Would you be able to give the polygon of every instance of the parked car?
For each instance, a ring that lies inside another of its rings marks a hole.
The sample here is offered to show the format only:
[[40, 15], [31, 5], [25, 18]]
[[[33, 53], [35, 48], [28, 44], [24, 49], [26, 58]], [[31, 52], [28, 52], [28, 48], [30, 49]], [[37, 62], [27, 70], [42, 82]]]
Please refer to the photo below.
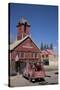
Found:
[[40, 79], [44, 80], [45, 75], [45, 71], [43, 67], [43, 64], [41, 63], [37, 63], [31, 64], [33, 63], [26, 63], [26, 66], [23, 73], [23, 76], [27, 78], [31, 81], [35, 81], [36, 79], [40, 80]]

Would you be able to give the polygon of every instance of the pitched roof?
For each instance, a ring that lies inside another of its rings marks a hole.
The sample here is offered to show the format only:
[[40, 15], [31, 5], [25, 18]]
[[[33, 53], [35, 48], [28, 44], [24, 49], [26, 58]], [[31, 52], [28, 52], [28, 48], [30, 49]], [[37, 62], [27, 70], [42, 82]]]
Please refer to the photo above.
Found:
[[41, 54], [46, 55], [49, 53], [45, 50], [43, 50], [42, 52], [41, 50]]
[[49, 49], [47, 49], [48, 54], [51, 55], [55, 55], [55, 52], [53, 50]]
[[28, 34], [27, 37], [26, 35], [23, 39], [15, 41], [13, 44], [10, 44], [10, 50], [12, 50], [21, 43], [26, 39], [29, 37], [34, 43], [37, 47], [39, 50], [39, 48], [31, 38]]
[[42, 49], [41, 54], [45, 55], [49, 54], [47, 55], [55, 55], [55, 54], [54, 50], [48, 49], [47, 50], [43, 50]]

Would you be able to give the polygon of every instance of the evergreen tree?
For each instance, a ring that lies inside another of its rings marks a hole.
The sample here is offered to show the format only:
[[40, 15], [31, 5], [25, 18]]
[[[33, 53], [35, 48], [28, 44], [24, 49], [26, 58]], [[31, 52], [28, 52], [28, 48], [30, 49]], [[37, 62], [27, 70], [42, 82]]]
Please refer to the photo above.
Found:
[[49, 49], [48, 43], [46, 46], [47, 49]]
[[40, 49], [43, 50], [44, 49], [43, 44], [42, 42], [41, 45]]
[[53, 49], [53, 44], [51, 42], [50, 46], [50, 49]]
[[47, 45], [45, 43], [44, 48], [45, 51], [47, 49]]

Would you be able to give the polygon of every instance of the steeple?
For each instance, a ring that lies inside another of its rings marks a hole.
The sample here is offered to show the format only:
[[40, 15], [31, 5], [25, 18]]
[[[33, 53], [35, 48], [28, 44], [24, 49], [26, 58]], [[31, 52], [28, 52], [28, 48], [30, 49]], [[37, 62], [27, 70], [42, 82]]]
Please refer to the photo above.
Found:
[[20, 21], [17, 26], [18, 30], [17, 36], [17, 40], [20, 40], [25, 37], [25, 36], [30, 34], [30, 25], [27, 19], [23, 17], [22, 17]]

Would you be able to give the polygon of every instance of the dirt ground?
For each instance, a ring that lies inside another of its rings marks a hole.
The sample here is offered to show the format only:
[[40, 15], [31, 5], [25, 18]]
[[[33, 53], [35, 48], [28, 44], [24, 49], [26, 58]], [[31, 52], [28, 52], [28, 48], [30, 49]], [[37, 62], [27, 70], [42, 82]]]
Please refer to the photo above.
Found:
[[10, 86], [13, 87], [27, 86], [31, 86], [42, 85], [49, 85], [58, 84], [58, 70], [48, 70], [50, 71], [46, 71], [46, 74], [45, 81], [41, 82], [43, 81], [37, 81], [33, 82], [35, 83], [31, 82], [25, 78], [21, 76], [23, 75], [20, 74], [15, 75], [17, 76], [10, 76]]

